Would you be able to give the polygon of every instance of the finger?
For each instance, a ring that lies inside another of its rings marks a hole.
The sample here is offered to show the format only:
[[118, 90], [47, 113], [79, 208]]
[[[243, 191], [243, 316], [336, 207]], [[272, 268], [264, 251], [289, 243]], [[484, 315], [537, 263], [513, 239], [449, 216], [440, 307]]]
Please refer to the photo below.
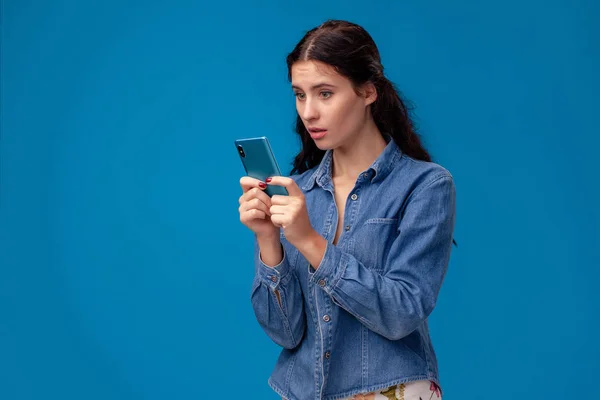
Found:
[[248, 211], [253, 209], [257, 209], [263, 211], [266, 215], [271, 215], [269, 208], [271, 208], [269, 206], [259, 199], [256, 198], [249, 201], [245, 202], [240, 205], [240, 210], [241, 212]]
[[290, 196], [280, 195], [275, 195], [270, 198], [271, 204], [272, 205], [287, 205], [291, 204], [293, 199], [290, 198]]
[[[240, 178], [240, 185], [244, 193], [251, 189], [255, 187], [260, 188], [260, 184], [262, 183], [266, 185], [265, 183], [257, 179], [247, 176], [243, 176], [245, 177]], [[263, 188], [262, 189], [266, 188], [266, 186]]]
[[275, 215], [280, 215], [285, 214], [288, 212], [288, 208], [286, 206], [274, 205], [269, 208], [269, 211], [272, 216]]
[[238, 209], [241, 215], [243, 213], [254, 209], [262, 211], [267, 215], [270, 216], [271, 214], [268, 206], [256, 199], [251, 200], [253, 201], [248, 202], [244, 202], [240, 205]]
[[240, 197], [240, 201], [239, 199], [240, 204], [251, 200], [255, 198], [258, 198], [268, 206], [270, 207], [271, 203], [271, 198], [264, 192], [262, 188], [258, 187], [255, 187], [250, 189]]
[[277, 227], [281, 228], [283, 227], [285, 222], [286, 222], [286, 217], [282, 214], [276, 214], [269, 217], [271, 218], [271, 222]]
[[246, 223], [256, 219], [266, 219], [267, 215], [262, 211], [257, 209], [254, 209], [246, 211], [240, 215], [240, 219], [242, 223]]
[[267, 184], [270, 185], [282, 186], [286, 188], [290, 196], [299, 196], [303, 194], [301, 190], [293, 179], [288, 177], [274, 176], [267, 179]]

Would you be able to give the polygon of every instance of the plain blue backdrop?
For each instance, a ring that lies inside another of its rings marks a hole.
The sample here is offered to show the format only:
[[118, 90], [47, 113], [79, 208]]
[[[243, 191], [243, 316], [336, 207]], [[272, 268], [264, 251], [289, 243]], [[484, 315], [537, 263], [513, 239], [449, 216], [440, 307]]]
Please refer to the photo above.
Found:
[[278, 399], [266, 383], [280, 349], [264, 335], [254, 318], [249, 299], [252, 276], [252, 235], [238, 222], [239, 177], [244, 173], [232, 142], [239, 137], [268, 135], [280, 164], [288, 173], [299, 144], [293, 131], [294, 100], [286, 75], [285, 57], [307, 30], [329, 18], [349, 19], [366, 27], [379, 46], [387, 75], [414, 105], [415, 119], [428, 150], [456, 177], [457, 203], [456, 247], [437, 306], [430, 319], [446, 399], [567, 398], [600, 398], [595, 382], [600, 369], [599, 248], [600, 242], [599, 137], [600, 6], [596, 1], [469, 1], [289, 2], [27, 1], [3, 0], [2, 5], [2, 100], [0, 229], [0, 399], [203, 399], [233, 397]]

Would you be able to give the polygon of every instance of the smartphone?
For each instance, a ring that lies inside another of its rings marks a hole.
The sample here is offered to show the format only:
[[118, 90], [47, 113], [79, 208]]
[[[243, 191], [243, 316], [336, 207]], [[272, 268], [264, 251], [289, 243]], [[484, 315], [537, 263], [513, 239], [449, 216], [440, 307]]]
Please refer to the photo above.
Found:
[[[269, 142], [267, 138], [263, 137], [248, 138], [235, 140], [235, 145], [247, 175], [265, 182], [265, 179], [272, 176], [281, 176], [281, 173], [273, 153]], [[287, 190], [283, 186], [268, 185], [264, 191], [270, 196], [277, 195], [288, 195]]]

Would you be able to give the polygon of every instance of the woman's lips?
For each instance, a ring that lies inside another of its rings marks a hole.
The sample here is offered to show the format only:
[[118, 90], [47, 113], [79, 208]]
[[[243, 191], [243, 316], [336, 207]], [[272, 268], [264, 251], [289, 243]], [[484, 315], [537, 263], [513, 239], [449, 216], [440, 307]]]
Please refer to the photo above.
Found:
[[328, 130], [320, 130], [322, 129], [315, 130], [311, 130], [313, 129], [309, 130], [309, 133], [312, 139], [320, 139], [324, 137], [326, 135], [327, 131]]

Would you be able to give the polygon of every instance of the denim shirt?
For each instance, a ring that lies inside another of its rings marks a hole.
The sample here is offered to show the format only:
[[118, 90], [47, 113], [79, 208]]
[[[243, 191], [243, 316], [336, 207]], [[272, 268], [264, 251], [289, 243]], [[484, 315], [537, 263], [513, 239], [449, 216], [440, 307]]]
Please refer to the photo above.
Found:
[[286, 240], [282, 230], [280, 235], [284, 255], [281, 263], [272, 268], [263, 263], [255, 240], [255, 278], [252, 286], [251, 301], [258, 323], [270, 338], [283, 348], [268, 382], [272, 389], [285, 398], [292, 400], [317, 399], [338, 399], [420, 379], [432, 380], [439, 385], [437, 360], [429, 333], [427, 319], [433, 309], [449, 263], [455, 219], [455, 188], [451, 174], [440, 165], [416, 160], [402, 153], [394, 141], [388, 139], [388, 145], [370, 167], [360, 174], [347, 200], [344, 216], [344, 229], [336, 245], [332, 244], [337, 226], [338, 216], [332, 180], [332, 151], [328, 150], [319, 165], [302, 174], [292, 176], [305, 195], [306, 205], [312, 227], [328, 241], [320, 266], [315, 270], [300, 252]]

